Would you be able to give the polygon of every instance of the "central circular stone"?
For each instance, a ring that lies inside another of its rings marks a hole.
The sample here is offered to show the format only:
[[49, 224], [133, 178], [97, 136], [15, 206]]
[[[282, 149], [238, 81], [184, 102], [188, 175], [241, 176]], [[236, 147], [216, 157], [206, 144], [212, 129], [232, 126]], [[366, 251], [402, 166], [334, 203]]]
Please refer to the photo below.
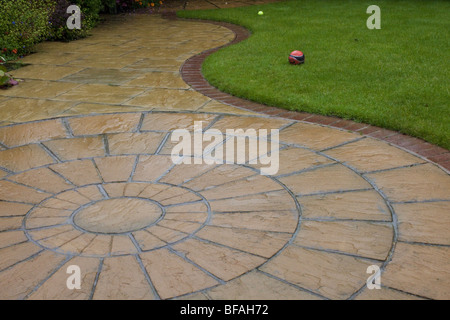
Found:
[[148, 226], [157, 221], [163, 213], [161, 208], [157, 205], [147, 200], [136, 198], [117, 198], [96, 202], [76, 213], [73, 220], [75, 225], [87, 231], [97, 233], [124, 233], [138, 230]]

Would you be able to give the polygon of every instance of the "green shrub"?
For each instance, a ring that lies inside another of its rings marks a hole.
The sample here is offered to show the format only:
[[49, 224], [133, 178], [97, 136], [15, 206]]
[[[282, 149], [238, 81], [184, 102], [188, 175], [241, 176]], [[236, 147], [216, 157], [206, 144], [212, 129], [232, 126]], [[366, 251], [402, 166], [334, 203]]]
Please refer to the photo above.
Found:
[[17, 85], [19, 83], [7, 72], [8, 70], [5, 65], [6, 59], [1, 56], [0, 57], [0, 89], [6, 87]]
[[95, 24], [98, 21], [99, 17], [99, 13], [102, 8], [103, 8], [102, 0], [72, 0], [72, 3], [78, 5], [83, 13], [86, 17], [86, 19]]
[[8, 60], [12, 60], [31, 51], [33, 45], [45, 39], [50, 29], [48, 18], [52, 5], [50, 0], [0, 0], [0, 50], [3, 56]]
[[[49, 21], [52, 27], [48, 36], [48, 40], [68, 41], [86, 37], [91, 29], [95, 26], [99, 18], [99, 13], [101, 6], [101, 0], [92, 0], [86, 1], [80, 0], [76, 1], [60, 0], [53, 0], [53, 9], [50, 15]], [[72, 15], [67, 13], [67, 9], [71, 4], [75, 4], [79, 6], [81, 10], [81, 29], [68, 29], [66, 23], [67, 19]]]
[[163, 4], [164, 0], [102, 0], [104, 11], [111, 13], [123, 12], [130, 11], [137, 9], [147, 9], [151, 11], [156, 8], [157, 8]]

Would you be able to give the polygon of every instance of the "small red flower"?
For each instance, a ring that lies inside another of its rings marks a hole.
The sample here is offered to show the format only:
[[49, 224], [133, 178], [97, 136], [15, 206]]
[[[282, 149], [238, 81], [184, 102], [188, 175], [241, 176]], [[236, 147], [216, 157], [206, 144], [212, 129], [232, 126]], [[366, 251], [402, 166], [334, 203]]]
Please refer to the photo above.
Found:
[[15, 54], [17, 54], [17, 49], [13, 49], [12, 52]]

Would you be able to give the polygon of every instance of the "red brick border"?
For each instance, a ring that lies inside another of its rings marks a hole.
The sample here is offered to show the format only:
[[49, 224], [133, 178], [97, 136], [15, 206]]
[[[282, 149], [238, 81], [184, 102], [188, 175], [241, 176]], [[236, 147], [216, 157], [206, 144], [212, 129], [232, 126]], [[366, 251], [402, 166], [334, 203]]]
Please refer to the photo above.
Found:
[[[235, 39], [226, 45], [207, 50], [186, 60], [180, 70], [183, 80], [194, 89], [207, 96], [223, 103], [233, 106], [269, 115], [333, 127], [361, 133], [367, 136], [379, 139], [423, 157], [430, 161], [435, 163], [450, 171], [450, 151], [446, 149], [432, 144], [421, 139], [412, 137], [398, 132], [366, 124], [343, 119], [336, 117], [325, 116], [303, 112], [289, 111], [284, 109], [268, 106], [233, 96], [221, 91], [209, 84], [203, 76], [201, 69], [202, 64], [206, 57], [222, 48], [239, 42], [246, 39], [250, 36], [250, 32], [243, 27], [229, 23], [203, 20], [196, 20], [226, 27], [235, 33]], [[170, 12], [163, 14], [163, 17], [170, 19], [177, 19], [175, 12]]]

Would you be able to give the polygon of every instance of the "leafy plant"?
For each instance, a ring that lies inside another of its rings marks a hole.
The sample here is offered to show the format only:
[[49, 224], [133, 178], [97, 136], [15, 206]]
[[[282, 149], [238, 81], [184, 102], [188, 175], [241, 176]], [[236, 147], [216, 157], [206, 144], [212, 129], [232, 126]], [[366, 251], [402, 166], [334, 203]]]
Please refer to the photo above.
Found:
[[48, 16], [53, 6], [51, 0], [0, 0], [0, 51], [7, 60], [13, 60], [20, 56], [30, 52], [33, 45], [45, 39], [50, 29], [48, 21]]
[[[54, 8], [49, 17], [49, 22], [51, 26], [51, 30], [48, 36], [48, 40], [69, 41], [85, 37], [89, 34], [89, 32], [96, 24], [99, 18], [99, 12], [102, 6], [101, 0], [80, 0], [76, 1], [60, 0], [53, 0], [54, 4], [53, 3]], [[75, 4], [79, 6], [81, 10], [81, 29], [68, 29], [66, 23], [71, 14], [67, 13], [67, 9], [71, 4]]]
[[0, 56], [0, 88], [17, 85], [18, 83], [17, 81], [13, 79], [13, 78], [7, 71], [7, 69], [5, 65], [4, 64], [6, 61], [6, 59]]
[[159, 7], [163, 4], [163, 0], [103, 0], [103, 4], [106, 12], [113, 13], [129, 11], [136, 9], [141, 9], [146, 8], [151, 9]]

